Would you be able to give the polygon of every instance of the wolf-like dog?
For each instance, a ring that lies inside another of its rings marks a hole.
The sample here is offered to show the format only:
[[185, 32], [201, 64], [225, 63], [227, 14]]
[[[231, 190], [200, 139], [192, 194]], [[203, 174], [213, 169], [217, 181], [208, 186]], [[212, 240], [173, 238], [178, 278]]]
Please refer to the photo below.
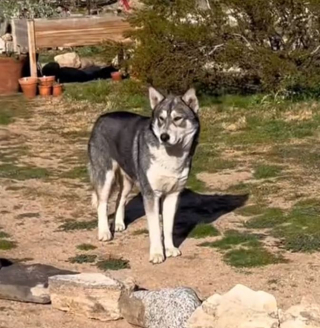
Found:
[[[166, 257], [175, 257], [181, 255], [180, 250], [174, 246], [172, 233], [179, 195], [186, 185], [191, 166], [193, 156], [197, 145], [200, 128], [198, 113], [199, 105], [195, 90], [191, 88], [182, 96], [169, 95], [165, 97], [154, 88], [150, 86], [149, 95], [152, 112], [151, 118], [132, 113], [121, 111], [106, 113], [98, 118], [93, 127], [88, 146], [90, 180], [93, 186], [93, 202], [96, 206], [98, 217], [98, 239], [105, 242], [112, 238], [108, 220], [108, 201], [114, 182], [118, 182], [120, 188], [115, 217], [115, 231], [125, 231], [125, 206], [130, 192], [135, 182], [141, 192], [148, 224], [150, 243], [150, 262], [155, 264], [163, 262]], [[163, 225], [163, 235], [160, 223], [160, 215], [162, 215]], [[162, 234], [164, 238], [164, 248], [162, 240]]]

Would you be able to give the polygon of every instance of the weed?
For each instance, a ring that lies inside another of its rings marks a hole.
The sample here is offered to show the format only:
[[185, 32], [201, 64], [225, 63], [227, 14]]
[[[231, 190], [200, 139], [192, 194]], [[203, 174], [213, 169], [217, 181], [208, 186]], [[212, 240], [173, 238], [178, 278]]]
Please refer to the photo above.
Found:
[[80, 264], [87, 263], [94, 263], [97, 257], [97, 255], [80, 254], [73, 257], [71, 257], [67, 260], [71, 263], [76, 263]]
[[94, 220], [88, 221], [82, 221], [68, 220], [64, 223], [58, 227], [59, 231], [66, 231], [85, 230], [92, 230], [96, 228], [97, 226], [97, 221], [95, 218]]
[[209, 237], [217, 236], [220, 234], [218, 230], [213, 226], [209, 224], [208, 224], [200, 223], [202, 224], [197, 225], [190, 233], [188, 237], [198, 239]]
[[3, 231], [0, 231], [0, 239], [10, 238], [10, 235]]
[[84, 243], [85, 244], [81, 244], [76, 247], [78, 249], [83, 251], [87, 251], [96, 249], [97, 247], [93, 245]]
[[17, 247], [17, 243], [16, 242], [4, 239], [0, 239], [0, 250], [9, 250]]
[[96, 265], [99, 269], [104, 271], [111, 270], [115, 270], [130, 269], [130, 265], [128, 260], [113, 258], [108, 258], [110, 259], [102, 260], [98, 261]]

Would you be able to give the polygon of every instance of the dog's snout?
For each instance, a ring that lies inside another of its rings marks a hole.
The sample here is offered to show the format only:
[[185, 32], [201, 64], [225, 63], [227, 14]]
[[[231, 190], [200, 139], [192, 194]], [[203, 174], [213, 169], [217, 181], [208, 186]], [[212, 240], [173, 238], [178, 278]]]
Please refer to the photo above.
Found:
[[160, 136], [161, 141], [166, 142], [170, 139], [170, 137], [168, 133], [162, 133]]

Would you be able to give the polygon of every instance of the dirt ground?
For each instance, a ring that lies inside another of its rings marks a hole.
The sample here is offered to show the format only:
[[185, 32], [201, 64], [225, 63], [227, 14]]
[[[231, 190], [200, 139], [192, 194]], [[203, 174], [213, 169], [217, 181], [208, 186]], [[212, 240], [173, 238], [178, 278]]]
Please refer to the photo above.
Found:
[[[148, 235], [133, 233], [147, 227], [140, 198], [133, 194], [126, 213], [130, 223], [126, 231], [122, 233], [116, 233], [113, 242], [101, 243], [97, 240], [97, 230], [62, 231], [59, 227], [67, 220], [90, 221], [97, 217], [91, 207], [91, 193], [89, 183], [81, 177], [72, 176], [73, 169], [84, 165], [87, 136], [83, 131], [90, 131], [93, 122], [102, 108], [87, 108], [58, 101], [37, 101], [32, 108], [30, 118], [16, 118], [13, 123], [0, 127], [0, 152], [10, 152], [11, 156], [19, 156], [15, 165], [34, 166], [46, 169], [50, 176], [38, 179], [15, 179], [4, 177], [0, 178], [0, 226], [17, 243], [17, 247], [9, 250], [0, 250], [2, 258], [21, 260], [28, 264], [35, 263], [49, 264], [61, 268], [84, 272], [96, 272], [101, 271], [93, 264], [85, 264], [70, 263], [69, 258], [85, 252], [77, 250], [76, 246], [85, 243], [93, 244], [97, 249], [88, 252], [102, 258], [111, 256], [128, 260], [131, 268], [111, 273], [116, 277], [133, 276], [136, 280], [138, 285], [147, 289], [154, 289], [168, 287], [187, 286], [193, 288], [202, 299], [216, 293], [224, 293], [236, 284], [241, 283], [253, 289], [266, 291], [275, 295], [281, 309], [300, 302], [302, 296], [310, 295], [320, 302], [320, 257], [319, 253], [307, 254], [287, 253], [286, 257], [290, 262], [251, 269], [236, 269], [223, 262], [221, 253], [211, 248], [197, 247], [199, 240], [185, 238], [190, 222], [196, 222], [205, 216], [207, 224], [212, 221], [219, 230], [236, 226], [241, 218], [233, 210], [244, 201], [238, 196], [233, 196], [222, 191], [228, 187], [251, 178], [251, 169], [239, 171], [235, 170], [201, 176], [216, 191], [209, 195], [204, 195], [188, 192], [183, 195], [179, 215], [176, 236], [183, 255], [175, 259], [169, 259], [160, 265], [151, 265], [148, 261]], [[130, 327], [124, 322], [104, 323], [79, 317], [52, 309], [48, 306], [20, 303], [0, 300], [0, 328], [32, 327], [51, 328], [55, 327], [74, 328], [80, 327], [95, 328], [101, 327], [120, 328]]]

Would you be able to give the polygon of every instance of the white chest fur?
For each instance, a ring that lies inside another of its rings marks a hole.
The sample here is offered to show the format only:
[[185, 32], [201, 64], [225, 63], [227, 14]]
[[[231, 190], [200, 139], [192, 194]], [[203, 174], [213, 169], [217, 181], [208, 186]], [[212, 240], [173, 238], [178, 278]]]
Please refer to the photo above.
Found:
[[189, 169], [187, 161], [187, 152], [182, 154], [182, 156], [169, 156], [163, 145], [158, 148], [156, 147], [150, 147], [151, 160], [149, 168], [147, 171], [147, 177], [151, 187], [155, 192], [160, 194], [160, 195], [168, 193], [182, 190], [186, 184], [189, 172]]

